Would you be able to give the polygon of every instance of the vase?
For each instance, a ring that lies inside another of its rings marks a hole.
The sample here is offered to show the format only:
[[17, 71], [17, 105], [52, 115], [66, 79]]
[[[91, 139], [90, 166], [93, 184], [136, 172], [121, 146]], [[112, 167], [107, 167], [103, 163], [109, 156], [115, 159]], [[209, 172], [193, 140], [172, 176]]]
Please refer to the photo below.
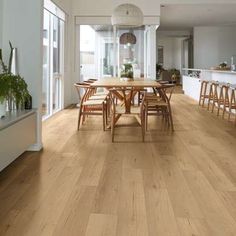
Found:
[[5, 99], [2, 103], [0, 100], [0, 118], [7, 116], [6, 115], [6, 102]]

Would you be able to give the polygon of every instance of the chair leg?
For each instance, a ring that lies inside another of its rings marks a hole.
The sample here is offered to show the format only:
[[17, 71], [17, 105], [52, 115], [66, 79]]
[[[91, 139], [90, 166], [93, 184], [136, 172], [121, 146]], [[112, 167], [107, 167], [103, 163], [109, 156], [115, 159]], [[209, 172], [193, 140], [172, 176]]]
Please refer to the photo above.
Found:
[[83, 112], [83, 108], [84, 107], [80, 106], [78, 119], [78, 123], [77, 130], [79, 130], [81, 122], [82, 112], [83, 114], [82, 110]]
[[106, 122], [106, 125], [108, 125], [108, 104], [106, 102], [105, 107]]
[[111, 121], [111, 130], [112, 142], [114, 142], [114, 132], [115, 120], [115, 116], [116, 115], [112, 114]]
[[228, 121], [230, 121], [231, 115], [231, 107], [229, 107], [229, 108]]
[[208, 101], [207, 110], [211, 109], [210, 108], [210, 104], [212, 92], [212, 87], [210, 87], [209, 96]]
[[172, 114], [171, 107], [169, 103], [168, 105], [168, 109], [169, 117], [171, 125], [171, 128], [173, 132], [174, 130], [173, 119]]
[[217, 116], [219, 116], [221, 104], [221, 102], [224, 98], [223, 93], [223, 86], [220, 91], [219, 100], [218, 98], [217, 105]]
[[105, 131], [105, 126], [106, 120], [105, 115], [106, 117], [105, 112], [106, 112], [105, 110], [105, 106], [104, 102], [102, 106], [102, 110], [103, 124], [103, 131]]
[[146, 125], [145, 120], [145, 110], [142, 110], [141, 113], [141, 124], [142, 136], [142, 140], [144, 143], [145, 139], [145, 128], [146, 130], [145, 123]]
[[212, 109], [211, 111], [213, 114], [214, 110], [216, 101], [215, 96], [215, 94], [213, 100]]
[[148, 110], [146, 107], [144, 113], [145, 111], [145, 129], [147, 132], [148, 128]]
[[200, 93], [199, 102], [199, 107], [201, 104], [202, 100], [203, 86], [204, 82], [202, 82], [201, 85]]
[[207, 84], [205, 84], [204, 91], [204, 95], [202, 103], [202, 107], [204, 108], [205, 101], [206, 97], [204, 96], [206, 96], [207, 88]]

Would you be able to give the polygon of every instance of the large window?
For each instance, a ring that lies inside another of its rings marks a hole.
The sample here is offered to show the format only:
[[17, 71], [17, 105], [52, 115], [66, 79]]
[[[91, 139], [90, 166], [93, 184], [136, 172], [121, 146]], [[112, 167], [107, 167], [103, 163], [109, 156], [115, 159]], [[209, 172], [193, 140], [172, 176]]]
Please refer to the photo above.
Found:
[[113, 75], [114, 65], [114, 55], [113, 40], [113, 36], [112, 27], [110, 26], [95, 25], [91, 26], [87, 25], [80, 25], [80, 59], [81, 77], [83, 81], [89, 78], [110, 77]]
[[45, 0], [44, 5], [44, 17], [43, 40], [43, 76], [42, 107], [43, 119], [45, 119], [61, 109], [62, 107], [62, 92], [63, 84], [64, 62], [64, 28], [65, 14], [54, 4], [50, 0]]
[[116, 34], [118, 42], [119, 42], [118, 51], [118, 72], [117, 72], [119, 77], [120, 76], [120, 72], [123, 64], [132, 64], [134, 75], [134, 77], [144, 77], [145, 73], [144, 66], [144, 31], [145, 27], [139, 27], [141, 28], [128, 29], [124, 29], [120, 28], [116, 30]]
[[121, 75], [121, 71], [124, 64], [130, 64], [132, 65], [134, 77], [147, 77], [155, 79], [156, 73], [155, 74], [156, 62], [156, 51], [154, 47], [156, 42], [156, 26], [141, 26], [143, 27], [129, 29], [125, 28], [114, 28], [110, 25], [79, 25], [79, 34], [80, 36], [78, 41], [80, 50], [80, 81], [86, 80], [92, 78], [116, 77]]

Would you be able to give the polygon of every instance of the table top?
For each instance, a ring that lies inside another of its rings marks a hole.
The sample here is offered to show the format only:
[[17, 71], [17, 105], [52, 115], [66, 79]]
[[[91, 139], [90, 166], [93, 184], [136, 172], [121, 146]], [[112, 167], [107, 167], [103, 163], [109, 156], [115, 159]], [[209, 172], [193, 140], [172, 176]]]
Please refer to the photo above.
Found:
[[143, 78], [138, 78], [131, 81], [127, 81], [121, 78], [116, 78], [112, 77], [114, 78], [103, 78], [99, 80], [94, 82], [92, 85], [94, 87], [132, 87], [159, 87], [161, 86], [157, 81], [149, 79]]

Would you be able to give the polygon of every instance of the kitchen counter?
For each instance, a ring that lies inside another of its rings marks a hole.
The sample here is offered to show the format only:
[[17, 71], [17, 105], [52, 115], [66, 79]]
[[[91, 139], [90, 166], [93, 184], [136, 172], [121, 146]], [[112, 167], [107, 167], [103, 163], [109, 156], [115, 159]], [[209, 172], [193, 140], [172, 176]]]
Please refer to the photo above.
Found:
[[15, 111], [7, 112], [6, 116], [0, 119], [0, 131], [7, 128], [8, 127], [21, 120], [31, 115], [37, 111], [33, 109], [31, 110], [25, 110]]
[[182, 70], [186, 73], [183, 76], [183, 87], [184, 93], [192, 98], [197, 101], [198, 101], [200, 93], [201, 84], [201, 80], [212, 80], [231, 84], [235, 85], [236, 83], [236, 72], [232, 71], [217, 70], [199, 69], [185, 68]]

